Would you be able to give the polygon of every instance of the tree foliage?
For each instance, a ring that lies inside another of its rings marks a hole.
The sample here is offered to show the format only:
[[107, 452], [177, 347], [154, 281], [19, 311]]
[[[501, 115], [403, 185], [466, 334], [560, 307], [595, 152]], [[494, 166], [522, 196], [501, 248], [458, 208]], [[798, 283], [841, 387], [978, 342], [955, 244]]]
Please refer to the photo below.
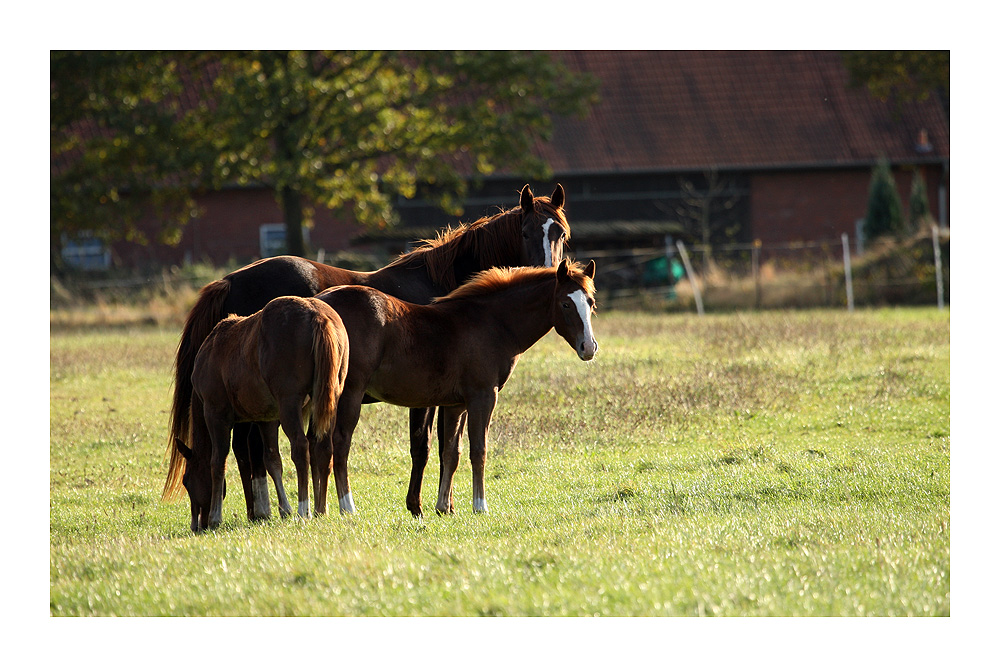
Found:
[[843, 59], [851, 77], [851, 86], [865, 86], [875, 98], [896, 105], [927, 99], [932, 93], [940, 93], [944, 100], [948, 99], [950, 88], [950, 51], [846, 51]]
[[880, 160], [878, 164], [873, 168], [869, 191], [866, 215], [863, 228], [866, 239], [871, 239], [890, 234], [900, 237], [905, 233], [901, 201], [889, 163], [885, 160]]
[[143, 215], [156, 210], [162, 222], [158, 240], [167, 242], [179, 240], [182, 225], [197, 212], [192, 195], [206, 177], [211, 161], [196, 115], [181, 107], [182, 71], [172, 55], [154, 52], [52, 52], [50, 59], [50, 215], [53, 241], [57, 244], [60, 234], [92, 233], [107, 239], [147, 240], [135, 224]]
[[[393, 222], [393, 198], [421, 195], [456, 213], [469, 177], [488, 175], [497, 170], [534, 177], [548, 176], [547, 166], [535, 154], [538, 144], [551, 136], [552, 116], [582, 113], [595, 98], [596, 83], [590, 76], [574, 74], [547, 54], [534, 52], [376, 52], [252, 51], [201, 54], [171, 53], [149, 55], [154, 63], [135, 68], [143, 54], [53, 54], [53, 108], [60, 106], [58, 127], [68, 138], [53, 147], [53, 174], [57, 160], [73, 166], [60, 174], [58, 197], [67, 200], [66, 211], [53, 209], [53, 224], [63, 224], [67, 214], [119, 236], [123, 230], [110, 219], [94, 215], [98, 181], [139, 194], [146, 204], [182, 204], [166, 218], [177, 224], [193, 212], [191, 194], [200, 185], [261, 184], [274, 188], [285, 216], [290, 253], [303, 254], [301, 225], [308, 222], [311, 204], [352, 212], [358, 222], [376, 227]], [[139, 125], [156, 131], [148, 135], [147, 170], [126, 169], [138, 159], [126, 150], [110, 150], [108, 143], [130, 132], [137, 135]], [[83, 140], [74, 129], [95, 121], [114, 130]], [[76, 100], [92, 100], [92, 89], [100, 84], [109, 90], [81, 109], [65, 108]], [[90, 73], [77, 84], [73, 76], [82, 69]]]

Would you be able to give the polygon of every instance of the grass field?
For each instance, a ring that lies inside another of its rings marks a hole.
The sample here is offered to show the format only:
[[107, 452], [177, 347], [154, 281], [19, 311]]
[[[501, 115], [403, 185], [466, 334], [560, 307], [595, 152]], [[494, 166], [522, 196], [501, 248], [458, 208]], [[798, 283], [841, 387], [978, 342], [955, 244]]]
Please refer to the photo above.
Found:
[[[525, 354], [503, 392], [491, 428], [486, 488], [491, 513], [473, 516], [466, 442], [456, 484], [457, 515], [411, 519], [404, 504], [409, 465], [405, 409], [382, 405], [365, 407], [351, 454], [350, 469], [357, 514], [249, 525], [233, 462], [221, 529], [205, 534], [190, 534], [188, 500], [161, 504], [172, 357], [180, 332], [155, 328], [58, 333], [50, 335], [49, 551], [51, 616], [249, 615], [254, 616], [935, 616], [950, 615], [950, 315], [931, 308], [845, 312], [826, 311], [746, 313], [707, 316], [601, 313], [594, 322], [601, 349], [596, 361], [584, 363], [553, 333]], [[436, 496], [438, 459], [435, 450], [425, 475], [424, 507], [431, 510]], [[294, 470], [283, 438], [286, 483], [294, 507]]]

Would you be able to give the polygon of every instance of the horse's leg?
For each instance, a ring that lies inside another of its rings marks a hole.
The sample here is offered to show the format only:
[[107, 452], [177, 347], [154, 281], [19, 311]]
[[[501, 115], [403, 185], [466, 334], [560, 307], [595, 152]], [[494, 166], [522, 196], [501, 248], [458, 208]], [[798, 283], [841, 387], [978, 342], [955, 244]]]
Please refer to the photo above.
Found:
[[316, 438], [315, 434], [310, 426], [309, 440], [310, 444], [310, 461], [312, 469], [312, 475], [314, 499], [314, 508], [315, 514], [320, 515], [327, 514], [327, 500], [329, 479], [332, 471], [332, 432], [321, 438]]
[[208, 523], [208, 528], [216, 528], [222, 523], [222, 506], [225, 489], [225, 467], [230, 448], [230, 437], [232, 424], [213, 416], [206, 415], [206, 423], [212, 443], [211, 466], [212, 488], [212, 495]]
[[347, 464], [353, 433], [359, 420], [364, 392], [364, 385], [359, 389], [345, 389], [338, 403], [336, 425], [332, 434], [332, 444], [333, 472], [340, 510], [342, 514], [354, 513], [356, 510], [351, 493], [347, 470]]
[[[291, 512], [283, 484], [283, 465], [278, 443], [278, 434], [279, 422], [275, 422], [261, 423], [256, 424], [258, 432], [256, 436], [260, 438], [262, 445], [264, 468], [274, 483], [279, 501], [279, 507], [282, 503]], [[264, 487], [266, 491], [266, 481]]]
[[[265, 460], [265, 445], [258, 423], [247, 423], [247, 437], [245, 443], [249, 452], [251, 475], [251, 481], [252, 501], [248, 499], [248, 509], [249, 519], [253, 522], [271, 519], [270, 500], [267, 484], [267, 476]], [[252, 506], [253, 512], [249, 511]], [[236, 441], [234, 436], [234, 447]]]
[[462, 429], [465, 423], [466, 413], [464, 407], [458, 406], [440, 408], [438, 436], [439, 441], [440, 477], [436, 510], [440, 513], [454, 513], [455, 509], [452, 492], [454, 476], [460, 460], [461, 450], [461, 437]]
[[261, 440], [264, 460], [263, 465], [266, 471], [261, 473], [260, 480], [261, 490], [269, 505], [269, 497], [266, 479], [266, 474], [269, 474], [274, 482], [279, 506], [279, 513], [282, 519], [292, 514], [292, 509], [287, 497], [282, 478], [283, 470], [278, 442], [278, 422], [255, 423], [258, 436]]
[[245, 423], [238, 423], [233, 426], [232, 439], [232, 450], [236, 459], [239, 472], [244, 491], [248, 520], [253, 521], [256, 515], [254, 500], [255, 496], [254, 485], [254, 470], [249, 439], [253, 424]]
[[200, 464], [200, 468], [209, 470], [208, 481], [208, 504], [198, 504], [205, 498], [203, 485], [204, 481], [200, 475], [190, 481], [198, 489], [192, 493], [193, 489], [188, 489], [191, 500], [192, 519], [191, 530], [196, 533], [208, 528], [208, 519], [211, 501], [211, 480], [210, 469], [212, 446], [211, 436], [205, 423], [204, 410], [204, 405], [201, 397], [197, 393], [192, 396], [190, 406], [190, 445], [193, 451], [189, 450], [185, 457], [188, 466], [192, 465], [192, 457], [198, 456]]
[[[410, 481], [406, 501], [407, 508], [414, 516], [418, 517], [422, 515], [422, 506], [421, 491], [423, 475], [429, 455], [430, 445], [430, 434], [433, 424], [435, 408], [414, 408], [409, 410], [410, 442], [410, 448], [412, 464]], [[439, 438], [441, 437], [439, 428]]]
[[473, 483], [473, 508], [476, 513], [487, 513], [484, 480], [488, 431], [497, 398], [497, 390], [495, 389], [475, 395], [468, 401], [468, 425]]
[[309, 503], [309, 486], [310, 460], [309, 442], [304, 432], [301, 410], [302, 400], [298, 399], [280, 406], [280, 425], [291, 445], [291, 457], [296, 469], [297, 477], [298, 513], [300, 517], [307, 518], [311, 517]]

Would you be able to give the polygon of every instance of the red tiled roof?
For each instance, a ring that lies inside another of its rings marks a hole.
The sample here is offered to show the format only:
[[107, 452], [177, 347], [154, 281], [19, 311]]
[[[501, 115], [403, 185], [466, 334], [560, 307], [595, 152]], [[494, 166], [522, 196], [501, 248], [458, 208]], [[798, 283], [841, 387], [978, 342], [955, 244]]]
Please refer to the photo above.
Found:
[[[556, 53], [573, 69], [592, 73], [601, 80], [600, 101], [585, 119], [557, 119], [552, 141], [539, 149], [556, 173], [622, 172], [722, 168], [764, 168], [870, 164], [883, 155], [893, 161], [912, 162], [949, 157], [948, 124], [942, 104], [936, 99], [902, 105], [896, 118], [889, 104], [874, 99], [864, 88], [848, 88], [849, 76], [838, 51], [571, 51]], [[933, 149], [929, 154], [915, 150], [920, 129], [925, 129]]]
[[[557, 174], [700, 170], [714, 166], [720, 168], [764, 168], [870, 164], [883, 155], [896, 163], [946, 159], [950, 150], [948, 124], [943, 107], [936, 99], [902, 105], [897, 118], [889, 105], [873, 98], [864, 88], [848, 88], [849, 75], [837, 51], [561, 51], [554, 54], [575, 70], [593, 73], [600, 81], [600, 100], [584, 119], [556, 118], [552, 140], [537, 150]], [[186, 75], [181, 104], [185, 109], [213, 98], [209, 78]], [[920, 129], [926, 129], [933, 151], [927, 155], [915, 150]], [[86, 136], [96, 131], [89, 125], [79, 129]], [[62, 161], [53, 159], [53, 169], [62, 166]]]

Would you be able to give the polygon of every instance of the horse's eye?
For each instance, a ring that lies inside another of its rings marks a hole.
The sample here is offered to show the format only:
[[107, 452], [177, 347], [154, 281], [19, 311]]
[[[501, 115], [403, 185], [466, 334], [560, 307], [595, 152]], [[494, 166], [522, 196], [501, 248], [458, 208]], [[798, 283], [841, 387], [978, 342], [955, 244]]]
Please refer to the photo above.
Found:
[[564, 302], [563, 304], [562, 302], [562, 307], [565, 309], [570, 309], [571, 305], [569, 302]]

